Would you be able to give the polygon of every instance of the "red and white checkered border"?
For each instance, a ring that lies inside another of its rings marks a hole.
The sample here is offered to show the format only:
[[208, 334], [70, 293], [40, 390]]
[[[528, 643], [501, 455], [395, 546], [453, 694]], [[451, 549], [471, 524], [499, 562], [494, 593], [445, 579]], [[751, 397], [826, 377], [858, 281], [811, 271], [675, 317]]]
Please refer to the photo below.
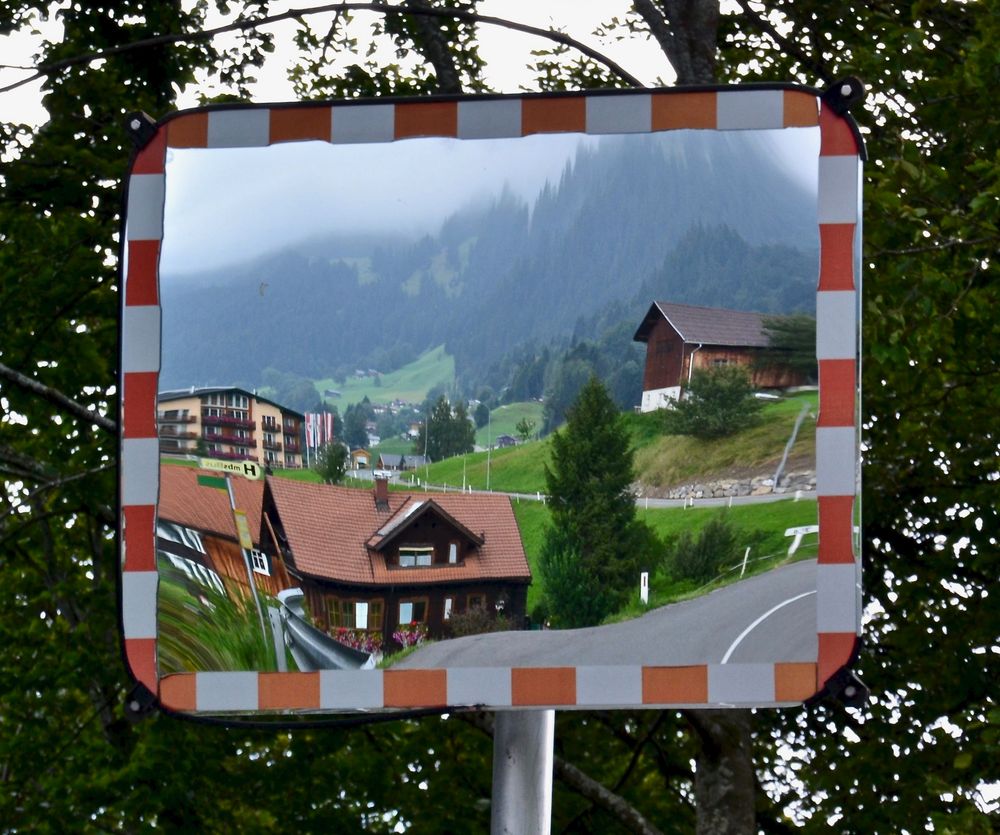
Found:
[[[548, 96], [512, 96], [444, 100], [237, 107], [183, 112], [160, 123], [151, 142], [136, 156], [128, 183], [127, 262], [123, 267], [121, 443], [122, 620], [127, 660], [134, 676], [169, 709], [192, 713], [393, 711], [451, 707], [592, 709], [652, 707], [772, 706], [797, 704], [815, 695], [852, 654], [860, 625], [860, 568], [853, 532], [858, 475], [858, 288], [855, 273], [860, 212], [860, 148], [849, 121], [835, 114], [809, 89], [736, 87], [702, 91], [664, 90]], [[688, 129], [735, 130], [818, 126], [820, 130], [818, 212], [821, 252], [817, 299], [817, 352], [820, 381], [820, 407], [816, 438], [819, 550], [816, 586], [818, 657], [814, 663], [713, 664], [681, 667], [628, 666], [293, 672], [200, 672], [159, 676], [157, 670], [155, 519], [158, 494], [157, 386], [160, 358], [159, 256], [162, 233], [166, 148], [258, 147], [283, 142], [318, 140], [334, 143], [388, 142], [422, 135], [465, 139], [515, 137], [548, 132], [624, 133]]]

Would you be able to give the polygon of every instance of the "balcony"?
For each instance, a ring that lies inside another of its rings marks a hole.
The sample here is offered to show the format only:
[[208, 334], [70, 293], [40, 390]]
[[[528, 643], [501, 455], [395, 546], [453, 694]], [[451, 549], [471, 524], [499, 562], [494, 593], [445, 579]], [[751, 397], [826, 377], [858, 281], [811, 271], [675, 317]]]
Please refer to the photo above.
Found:
[[258, 444], [256, 440], [226, 435], [205, 435], [204, 440], [208, 443], [220, 443], [232, 446], [241, 446], [250, 449], [256, 449]]
[[176, 414], [172, 415], [168, 412], [158, 414], [158, 422], [162, 424], [173, 423], [186, 424], [193, 423], [196, 421], [196, 417], [191, 415], [184, 416], [180, 416]]
[[286, 441], [284, 447], [286, 452], [291, 453], [297, 454], [301, 452], [301, 449], [298, 441]]
[[205, 425], [215, 425], [251, 429], [255, 428], [255, 424], [253, 420], [248, 418], [239, 418], [228, 416], [216, 416], [202, 415], [202, 423]]
[[234, 460], [255, 460], [257, 459], [253, 456], [243, 454], [218, 451], [208, 452], [208, 456], [215, 459]]
[[274, 442], [266, 440], [262, 440], [262, 445], [265, 450], [271, 450], [281, 452], [283, 448], [282, 444], [279, 442]]
[[293, 420], [284, 420], [282, 426], [285, 433], [297, 434], [300, 430], [300, 425], [299, 421]]
[[171, 427], [164, 427], [160, 426], [159, 436], [161, 440], [195, 440], [200, 436], [195, 432], [180, 432], [175, 430]]
[[262, 421], [261, 426], [262, 430], [277, 433], [283, 432], [281, 424], [275, 421], [270, 421], [266, 419]]

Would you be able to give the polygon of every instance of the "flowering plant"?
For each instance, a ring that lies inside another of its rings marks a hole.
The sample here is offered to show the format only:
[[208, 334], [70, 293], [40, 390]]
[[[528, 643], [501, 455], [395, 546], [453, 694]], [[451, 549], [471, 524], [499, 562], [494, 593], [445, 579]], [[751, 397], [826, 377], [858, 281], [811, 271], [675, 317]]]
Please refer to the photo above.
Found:
[[397, 630], [393, 632], [393, 639], [404, 648], [418, 645], [426, 639], [428, 634], [427, 628], [425, 624], [417, 622], [412, 622], [409, 624], [401, 624]]
[[381, 653], [383, 641], [381, 633], [343, 627], [336, 627], [332, 636], [336, 641], [354, 649], [372, 654]]

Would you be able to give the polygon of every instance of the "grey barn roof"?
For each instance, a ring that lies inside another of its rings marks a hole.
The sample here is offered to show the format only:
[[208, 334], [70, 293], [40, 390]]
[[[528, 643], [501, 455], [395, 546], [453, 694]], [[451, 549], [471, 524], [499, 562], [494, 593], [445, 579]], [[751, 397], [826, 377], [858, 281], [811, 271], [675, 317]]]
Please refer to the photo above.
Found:
[[768, 347], [769, 341], [763, 329], [763, 314], [752, 312], [696, 306], [659, 301], [653, 303], [633, 337], [634, 341], [646, 342], [657, 319], [664, 318], [679, 333], [685, 343], [696, 343], [708, 345], [751, 347]]

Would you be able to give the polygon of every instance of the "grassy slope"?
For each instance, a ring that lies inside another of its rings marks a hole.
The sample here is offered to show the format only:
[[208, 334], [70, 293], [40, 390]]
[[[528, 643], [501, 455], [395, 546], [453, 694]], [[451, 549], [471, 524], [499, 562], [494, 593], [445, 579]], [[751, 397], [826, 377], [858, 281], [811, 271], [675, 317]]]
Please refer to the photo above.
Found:
[[491, 421], [489, 425], [483, 427], [476, 432], [476, 444], [484, 447], [488, 446], [490, 439], [495, 439], [501, 435], [506, 434], [518, 438], [516, 426], [523, 419], [527, 418], [535, 423], [535, 432], [539, 431], [542, 425], [542, 418], [543, 404], [536, 402], [519, 402], [501, 406], [491, 412]]
[[[811, 469], [815, 458], [815, 393], [808, 393], [764, 406], [762, 424], [721, 440], [707, 442], [684, 436], [667, 436], [660, 432], [658, 414], [626, 414], [625, 421], [637, 450], [635, 462], [637, 481], [658, 488], [698, 480], [773, 473], [803, 404], [812, 406], [812, 414], [803, 422], [789, 460], [788, 470], [804, 465]], [[495, 451], [490, 456], [490, 489], [503, 491], [532, 493], [545, 491], [544, 466], [549, 456], [549, 441], [543, 440]], [[486, 488], [487, 453], [476, 453], [431, 464], [426, 477], [432, 483], [461, 487], [463, 483], [477, 489]], [[425, 478], [422, 469], [418, 477]]]
[[[791, 527], [817, 524], [817, 506], [815, 500], [786, 501], [749, 505], [737, 505], [731, 508], [663, 508], [639, 509], [638, 517], [652, 528], [664, 544], [664, 555], [669, 544], [685, 530], [696, 534], [713, 518], [724, 515], [736, 530], [750, 540], [755, 540], [748, 561], [748, 572], [773, 567], [784, 560], [792, 540], [784, 536], [784, 531]], [[523, 500], [513, 505], [533, 578], [528, 594], [528, 613], [543, 597], [538, 563], [549, 518], [548, 507], [541, 502]], [[693, 586], [681, 583], [673, 583], [662, 566], [651, 566], [651, 591], [653, 605], [660, 605], [694, 591]], [[816, 536], [806, 536], [794, 559], [816, 557]]]
[[[810, 406], [810, 414], [803, 422], [790, 455], [788, 469], [813, 468], [815, 459], [816, 393], [796, 395], [782, 402], [767, 404], [762, 411], [763, 422], [759, 425], [718, 441], [703, 441], [687, 436], [653, 436], [645, 446], [641, 438], [637, 439], [636, 470], [639, 481], [654, 487], [666, 487], [696, 480], [715, 480], [721, 478], [771, 474], [779, 461], [800, 410], [806, 405]], [[635, 416], [645, 422], [657, 419], [655, 415]], [[649, 427], [643, 423], [639, 426], [644, 433], [649, 433]]]
[[438, 385], [450, 386], [454, 379], [454, 359], [446, 353], [442, 345], [426, 352], [413, 362], [395, 371], [381, 375], [380, 385], [374, 385], [374, 378], [350, 378], [342, 386], [329, 378], [314, 381], [320, 396], [325, 389], [334, 389], [342, 392], [340, 397], [326, 399], [332, 405], [337, 405], [342, 413], [348, 404], [361, 402], [366, 395], [371, 401], [384, 403], [396, 399], [417, 403], [423, 400], [430, 389]]

